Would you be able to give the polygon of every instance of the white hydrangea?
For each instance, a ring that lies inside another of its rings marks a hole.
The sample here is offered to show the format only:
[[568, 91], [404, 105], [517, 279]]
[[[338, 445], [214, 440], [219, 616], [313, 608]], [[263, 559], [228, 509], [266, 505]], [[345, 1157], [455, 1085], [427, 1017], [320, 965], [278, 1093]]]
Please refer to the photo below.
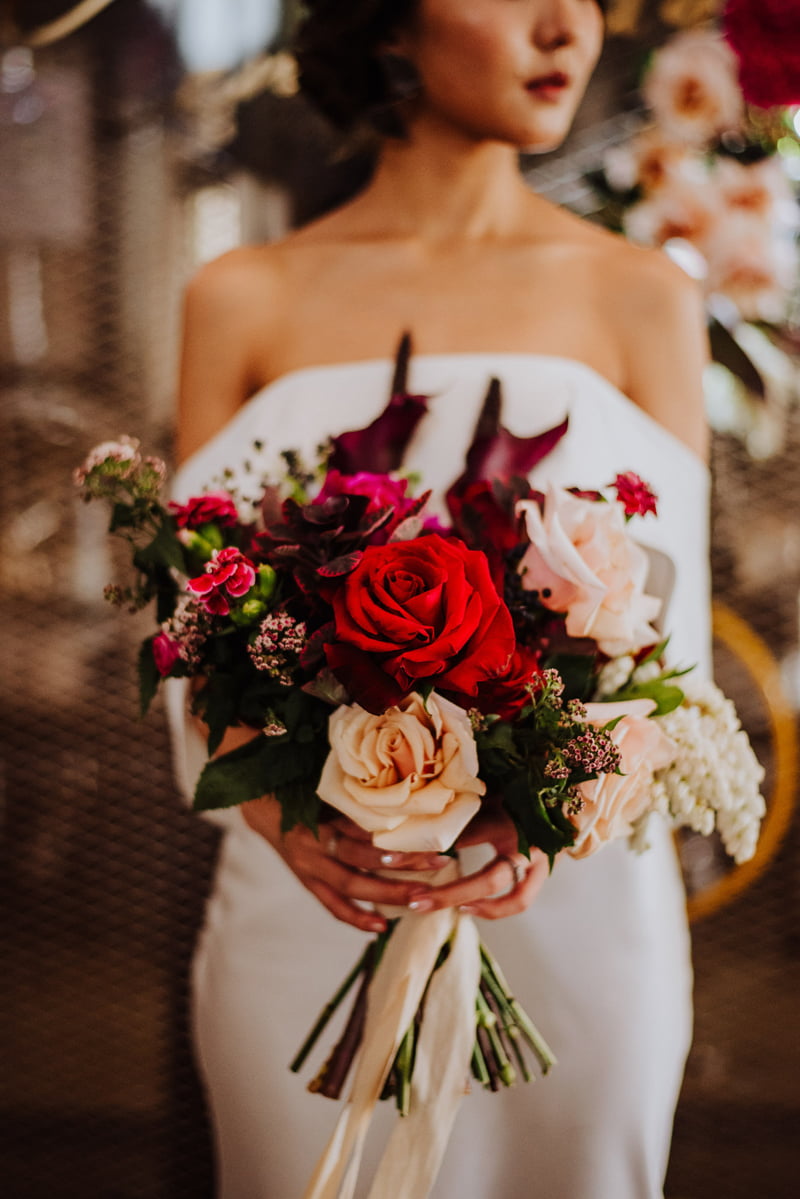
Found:
[[[759, 791], [764, 773], [741, 726], [733, 704], [712, 682], [690, 678], [681, 682], [687, 698], [678, 709], [659, 719], [665, 733], [677, 744], [678, 751], [673, 764], [655, 773], [652, 808], [666, 816], [675, 827], [686, 826], [706, 836], [717, 828], [726, 850], [738, 864], [750, 859], [755, 851], [761, 820], [765, 813], [765, 802]], [[640, 829], [638, 839], [640, 844], [644, 833]]]
[[615, 658], [611, 658], [602, 668], [598, 674], [594, 699], [600, 701], [616, 693], [628, 682], [634, 670], [635, 661], [632, 655], [625, 655]]

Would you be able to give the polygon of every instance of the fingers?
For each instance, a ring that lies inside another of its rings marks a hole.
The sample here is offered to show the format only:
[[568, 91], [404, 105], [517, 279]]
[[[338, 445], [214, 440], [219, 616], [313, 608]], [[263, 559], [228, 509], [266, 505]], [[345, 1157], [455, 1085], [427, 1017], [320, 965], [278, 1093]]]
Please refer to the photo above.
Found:
[[535, 859], [523, 879], [504, 895], [473, 901], [471, 903], [459, 905], [462, 911], [481, 918], [494, 920], [521, 913], [532, 904], [542, 887], [549, 873], [549, 867], [545, 856]]
[[382, 850], [372, 845], [372, 834], [358, 826], [346, 818], [340, 817], [320, 827], [320, 841], [329, 855], [346, 864], [362, 870], [373, 871], [392, 869], [411, 871], [427, 871], [440, 869], [453, 860], [448, 855], [437, 853], [406, 853]]
[[490, 919], [496, 919], [523, 911], [530, 905], [547, 877], [548, 869], [546, 856], [535, 852], [530, 861], [521, 854], [499, 854], [481, 870], [445, 885], [431, 888], [429, 894], [418, 900], [418, 910], [431, 910], [455, 906], [471, 914]]
[[387, 927], [387, 920], [377, 912], [366, 910], [347, 900], [332, 887], [318, 879], [302, 880], [307, 888], [328, 911], [337, 919], [365, 932], [385, 932]]

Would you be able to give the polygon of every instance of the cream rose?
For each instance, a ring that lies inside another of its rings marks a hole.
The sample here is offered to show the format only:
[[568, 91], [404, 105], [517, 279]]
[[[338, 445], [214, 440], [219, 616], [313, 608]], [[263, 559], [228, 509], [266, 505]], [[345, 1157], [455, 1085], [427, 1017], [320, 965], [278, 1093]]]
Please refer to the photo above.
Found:
[[594, 638], [602, 652], [614, 657], [633, 652], [658, 640], [658, 635], [650, 623], [658, 614], [662, 601], [643, 592], [649, 568], [647, 552], [628, 535], [621, 505], [583, 499], [550, 485], [545, 496], [543, 515], [536, 501], [520, 501], [516, 511], [524, 512], [530, 544], [519, 565], [523, 589], [538, 591], [542, 603], [551, 610], [566, 614], [566, 629], [569, 636]]
[[472, 729], [465, 711], [432, 692], [426, 703], [413, 692], [398, 705], [376, 716], [356, 704], [340, 706], [329, 719], [330, 752], [323, 769], [318, 791], [320, 798], [372, 833], [373, 844], [382, 849], [410, 852], [441, 852], [449, 848], [480, 807], [480, 798], [485, 792], [485, 785], [478, 777], [478, 757]]
[[620, 774], [603, 774], [597, 779], [581, 784], [578, 789], [584, 805], [572, 818], [578, 832], [576, 843], [567, 851], [575, 858], [586, 858], [609, 841], [632, 834], [634, 822], [645, 813], [652, 800], [653, 777], [655, 772], [670, 765], [677, 755], [677, 746], [662, 730], [657, 721], [648, 716], [655, 706], [653, 700], [644, 699], [615, 703], [586, 704], [588, 723], [599, 729], [618, 717], [622, 717], [609, 735], [620, 752]]

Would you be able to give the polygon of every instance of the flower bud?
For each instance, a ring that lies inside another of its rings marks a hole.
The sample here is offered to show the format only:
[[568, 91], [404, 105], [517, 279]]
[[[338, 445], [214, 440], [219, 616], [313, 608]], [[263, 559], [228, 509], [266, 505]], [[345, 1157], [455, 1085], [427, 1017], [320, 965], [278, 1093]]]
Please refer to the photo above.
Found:
[[258, 569], [258, 576], [257, 587], [259, 596], [265, 601], [270, 599], [274, 593], [277, 579], [275, 570], [269, 564], [262, 564]]

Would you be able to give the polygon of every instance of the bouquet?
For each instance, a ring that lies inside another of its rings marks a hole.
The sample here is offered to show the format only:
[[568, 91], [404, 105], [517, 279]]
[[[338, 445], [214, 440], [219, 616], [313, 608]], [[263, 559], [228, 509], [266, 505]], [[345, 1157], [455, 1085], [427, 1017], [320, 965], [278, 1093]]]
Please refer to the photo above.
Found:
[[[530, 439], [515, 437], [502, 426], [500, 383], [490, 384], [463, 471], [446, 494], [449, 527], [425, 513], [429, 496], [401, 473], [403, 454], [428, 401], [404, 388], [409, 343], [402, 343], [388, 406], [371, 426], [335, 437], [311, 468], [286, 452], [283, 478], [258, 479], [246, 501], [229, 476], [183, 504], [163, 503], [164, 466], [127, 437], [95, 447], [75, 475], [85, 498], [111, 501], [111, 530], [128, 539], [133, 551], [134, 583], [106, 589], [110, 601], [136, 610], [154, 604], [158, 628], [142, 645], [139, 664], [143, 712], [165, 676], [195, 678], [194, 707], [209, 727], [209, 756], [194, 797], [198, 810], [230, 806], [270, 793], [280, 802], [284, 831], [300, 823], [318, 831], [338, 812], [350, 817], [381, 850], [453, 854], [442, 880], [458, 873], [457, 838], [483, 807], [500, 806], [515, 824], [520, 852], [585, 857], [618, 836], [646, 843], [646, 822], [652, 812], [708, 832], [716, 825], [737, 861], [752, 854], [763, 804], [758, 791], [761, 772], [728, 701], [708, 682], [692, 697], [679, 671], [662, 664], [666, 643], [655, 627], [663, 601], [647, 591], [650, 556], [629, 534], [629, 521], [656, 515], [656, 495], [634, 472], [619, 474], [605, 491], [533, 487], [527, 476], [566, 432], [566, 423]], [[310, 1086], [337, 1098], [361, 1045], [350, 1098], [308, 1195], [323, 1195], [352, 1158], [356, 1168], [370, 1110], [377, 1098], [393, 1096], [404, 1120], [381, 1165], [387, 1194], [400, 1159], [409, 1193], [428, 1193], [468, 1072], [491, 1090], [531, 1076], [528, 1050], [545, 1073], [555, 1060], [467, 915], [450, 910], [394, 913], [387, 930], [371, 943], [317, 1022], [291, 1067], [299, 1069], [351, 988], [357, 993], [343, 1036]], [[254, 738], [231, 753], [213, 757], [230, 725], [251, 725]], [[419, 1171], [411, 1184], [407, 1157], [412, 1138]]]

